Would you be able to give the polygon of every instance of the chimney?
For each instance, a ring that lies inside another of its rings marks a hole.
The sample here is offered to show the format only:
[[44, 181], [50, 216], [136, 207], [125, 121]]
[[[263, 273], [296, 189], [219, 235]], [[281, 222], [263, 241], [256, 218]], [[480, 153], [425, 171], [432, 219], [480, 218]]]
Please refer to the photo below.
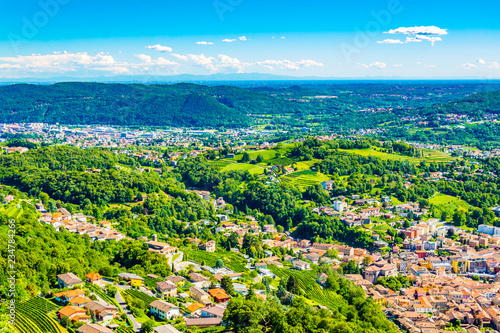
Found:
[[156, 242], [157, 240], [157, 234], [153, 234], [152, 236], [152, 240]]

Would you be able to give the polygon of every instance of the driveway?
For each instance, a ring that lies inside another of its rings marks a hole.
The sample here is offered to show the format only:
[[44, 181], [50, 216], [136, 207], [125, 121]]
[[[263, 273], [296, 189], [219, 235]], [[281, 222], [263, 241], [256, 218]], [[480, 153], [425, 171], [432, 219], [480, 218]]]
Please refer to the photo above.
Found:
[[141, 324], [136, 321], [136, 320], [128, 308], [128, 307], [121, 295], [119, 291], [117, 291], [115, 297], [120, 306], [123, 310], [126, 315], [131, 321], [133, 325], [133, 328], [135, 332], [141, 332]]

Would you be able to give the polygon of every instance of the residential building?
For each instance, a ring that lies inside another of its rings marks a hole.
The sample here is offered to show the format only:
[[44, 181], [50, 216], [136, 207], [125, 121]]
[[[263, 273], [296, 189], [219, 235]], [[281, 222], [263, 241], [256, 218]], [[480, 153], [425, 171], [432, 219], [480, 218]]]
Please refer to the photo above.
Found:
[[70, 272], [69, 273], [61, 274], [57, 275], [57, 277], [59, 288], [71, 288], [78, 285], [82, 284], [82, 280], [77, 276]]
[[163, 296], [170, 297], [175, 296], [178, 294], [177, 287], [176, 285], [168, 281], [158, 281], [160, 282], [156, 282], [156, 289], [157, 293]]
[[166, 319], [169, 320], [179, 315], [180, 313], [179, 307], [176, 306], [172, 304], [162, 300], [156, 300], [151, 303], [150, 302], [149, 309], [150, 313], [159, 319], [164, 320]]
[[299, 270], [309, 270], [310, 268], [310, 263], [300, 260], [296, 260], [292, 262], [293, 268]]
[[142, 284], [144, 279], [141, 277], [135, 274], [131, 273], [120, 273], [119, 272], [118, 277], [120, 281], [125, 281], [132, 286], [140, 287]]
[[228, 301], [229, 301], [230, 297], [223, 289], [219, 288], [215, 288], [213, 289], [209, 289], [208, 292], [213, 298], [216, 303], [224, 303]]
[[216, 248], [216, 242], [213, 240], [211, 240], [207, 242], [200, 245], [199, 248], [201, 250], [203, 250], [209, 252], [215, 252]]
[[66, 306], [58, 311], [57, 315], [58, 315], [59, 319], [63, 319], [61, 318], [66, 317], [73, 323], [78, 322], [83, 322], [87, 323], [90, 322], [90, 317], [86, 314], [86, 310], [85, 309], [78, 306]]
[[198, 302], [203, 304], [206, 305], [211, 304], [211, 298], [210, 294], [209, 294], [200, 288], [196, 287], [190, 287], [189, 292], [190, 296]]
[[87, 282], [88, 282], [92, 284], [99, 285], [99, 287], [102, 283], [102, 278], [100, 274], [98, 273], [90, 273], [85, 276]]

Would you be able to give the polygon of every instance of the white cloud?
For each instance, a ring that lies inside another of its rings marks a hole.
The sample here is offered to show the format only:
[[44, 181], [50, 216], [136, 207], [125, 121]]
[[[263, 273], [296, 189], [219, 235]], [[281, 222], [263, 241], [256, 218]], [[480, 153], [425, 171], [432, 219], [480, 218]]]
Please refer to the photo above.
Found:
[[417, 42], [421, 42], [422, 40], [415, 37], [406, 37], [406, 39], [405, 43]]
[[134, 55], [138, 58], [143, 62], [140, 64], [130, 64], [133, 66], [141, 65], [145, 65], [152, 66], [150, 65], [167, 66], [178, 66], [179, 64], [175, 62], [173, 62], [162, 57], [158, 57], [157, 59], [154, 59], [150, 56], [142, 54], [137, 54], [139, 55]]
[[151, 63], [152, 61], [152, 60], [151, 56], [146, 55], [142, 54], [137, 54], [139, 55], [134, 55], [138, 58], [144, 63]]
[[201, 41], [200, 42], [196, 42], [196, 44], [201, 45], [214, 45], [214, 44], [213, 42]]
[[433, 37], [425, 35], [416, 35], [416, 38], [420, 40], [426, 40], [430, 41], [432, 46], [434, 46], [434, 43], [437, 41], [442, 41], [442, 38], [440, 37]]
[[229, 55], [220, 54], [216, 57], [205, 56], [204, 54], [197, 55], [193, 54], [181, 55], [175, 54], [171, 54], [175, 57], [180, 60], [184, 61], [188, 64], [195, 66], [200, 66], [205, 68], [209, 70], [211, 74], [228, 71], [235, 70], [239, 73], [242, 73], [246, 67], [253, 64], [242, 62], [239, 59], [228, 56]]
[[0, 57], [0, 62], [4, 62], [4, 64], [0, 63], [1, 69], [18, 69], [27, 72], [51, 72], [58, 73], [71, 71], [75, 71], [83, 69], [90, 70], [97, 70], [115, 72], [123, 72], [124, 68], [122, 63], [117, 63], [111, 55], [103, 53], [99, 53], [94, 56], [88, 54], [84, 52], [77, 53], [65, 52], [55, 52], [52, 54], [34, 54], [27, 56], [5, 57]]
[[285, 37], [281, 37], [281, 39], [288, 39]]
[[466, 64], [462, 64], [460, 67], [460, 68], [467, 69], [471, 69], [475, 67], [476, 67], [476, 65], [471, 63], [464, 63]]
[[374, 62], [370, 64], [369, 65], [360, 63], [355, 64], [359, 67], [361, 67], [366, 69], [375, 67], [376, 68], [383, 69], [387, 67], [387, 65], [383, 62]]
[[480, 59], [477, 60], [477, 63], [480, 65], [485, 66], [489, 69], [500, 69], [500, 63], [498, 62], [492, 61], [494, 62], [488, 62], [480, 58]]
[[188, 61], [188, 57], [187, 56], [173, 53], [171, 53], [172, 56], [180, 60], [184, 61]]
[[252, 65], [249, 63], [245, 63], [236, 58], [232, 58], [226, 55], [221, 54], [218, 56], [219, 60], [216, 66], [218, 70], [225, 68], [236, 69], [238, 73], [242, 73], [246, 67]]
[[177, 68], [179, 64], [166, 59], [162, 57], [155, 59], [148, 55], [142, 54], [134, 55], [141, 61], [135, 62], [116, 61], [111, 55], [103, 53], [99, 53], [95, 55], [90, 55], [84, 52], [77, 53], [65, 52], [55, 52], [51, 54], [35, 54], [27, 56], [5, 57], [0, 57], [0, 76], [7, 77], [17, 77], [30, 76], [34, 73], [66, 73], [70, 72], [82, 75], [86, 75], [94, 71], [116, 74], [133, 74], [144, 73], [154, 68], [156, 74], [171, 74], [172, 70]]
[[276, 68], [291, 70], [297, 70], [314, 66], [325, 66], [322, 63], [311, 60], [289, 61], [291, 60], [270, 60], [260, 61], [256, 63], [256, 64], [267, 68], [273, 70]]
[[459, 66], [460, 68], [467, 69], [471, 69], [475, 67], [479, 69], [483, 68], [492, 69], [500, 69], [500, 63], [495, 61], [489, 62], [491, 61], [485, 61], [484, 59], [480, 58], [474, 63], [465, 63]]
[[442, 29], [435, 26], [417, 26], [413, 27], [401, 27], [396, 29], [392, 29], [384, 33], [393, 34], [417, 35], [447, 35], [448, 33], [446, 29]]
[[146, 46], [147, 49], [151, 49], [162, 52], [171, 52], [172, 50], [172, 48], [167, 46], [163, 46], [159, 44], [155, 44], [157, 45], [152, 45]]
[[404, 65], [400, 64], [395, 64], [392, 66], [397, 67], [401, 67]]
[[222, 40], [222, 42], [226, 42], [229, 43], [234, 42], [237, 40], [235, 39], [226, 39]]
[[386, 68], [386, 64], [382, 62], [375, 62], [373, 63], [372, 63], [368, 66], [372, 67], [376, 67], [381, 69]]
[[[448, 34], [447, 30], [434, 26], [417, 26], [413, 27], [402, 27], [383, 32], [389, 34], [402, 34], [407, 36], [404, 43], [421, 42], [424, 40], [426, 40], [430, 42], [433, 47], [436, 41], [442, 41], [442, 38], [438, 36], [440, 36]], [[387, 40], [377, 42], [380, 43], [385, 43], [390, 44], [392, 40], [394, 43], [401, 44], [404, 42], [398, 40], [390, 39], [385, 39]]]
[[377, 42], [377, 43], [382, 44], [403, 44], [405, 43], [398, 39], [384, 39], [386, 40], [378, 41]]
[[500, 63], [496, 62], [489, 62], [488, 64], [488, 68], [493, 69], [500, 69]]
[[248, 39], [244, 36], [242, 36], [237, 38], [241, 41], [247, 41]]
[[417, 64], [420, 65], [425, 68], [433, 68], [437, 67], [436, 65], [432, 65], [423, 63], [419, 61], [418, 60]]

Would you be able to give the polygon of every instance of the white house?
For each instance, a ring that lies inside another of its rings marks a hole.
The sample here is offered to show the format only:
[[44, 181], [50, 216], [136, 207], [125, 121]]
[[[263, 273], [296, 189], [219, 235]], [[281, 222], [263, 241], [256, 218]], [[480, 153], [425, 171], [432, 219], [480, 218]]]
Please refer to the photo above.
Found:
[[301, 270], [309, 270], [310, 268], [310, 263], [300, 260], [296, 260], [292, 262], [293, 266], [294, 269]]
[[165, 301], [160, 300], [156, 300], [149, 304], [150, 309], [150, 313], [159, 319], [163, 319], [161, 320], [167, 319], [169, 320], [174, 317], [179, 315], [180, 314], [179, 309], [179, 307]]
[[338, 200], [333, 202], [333, 207], [336, 211], [340, 212], [343, 212], [345, 205], [346, 204], [342, 201], [338, 201]]

